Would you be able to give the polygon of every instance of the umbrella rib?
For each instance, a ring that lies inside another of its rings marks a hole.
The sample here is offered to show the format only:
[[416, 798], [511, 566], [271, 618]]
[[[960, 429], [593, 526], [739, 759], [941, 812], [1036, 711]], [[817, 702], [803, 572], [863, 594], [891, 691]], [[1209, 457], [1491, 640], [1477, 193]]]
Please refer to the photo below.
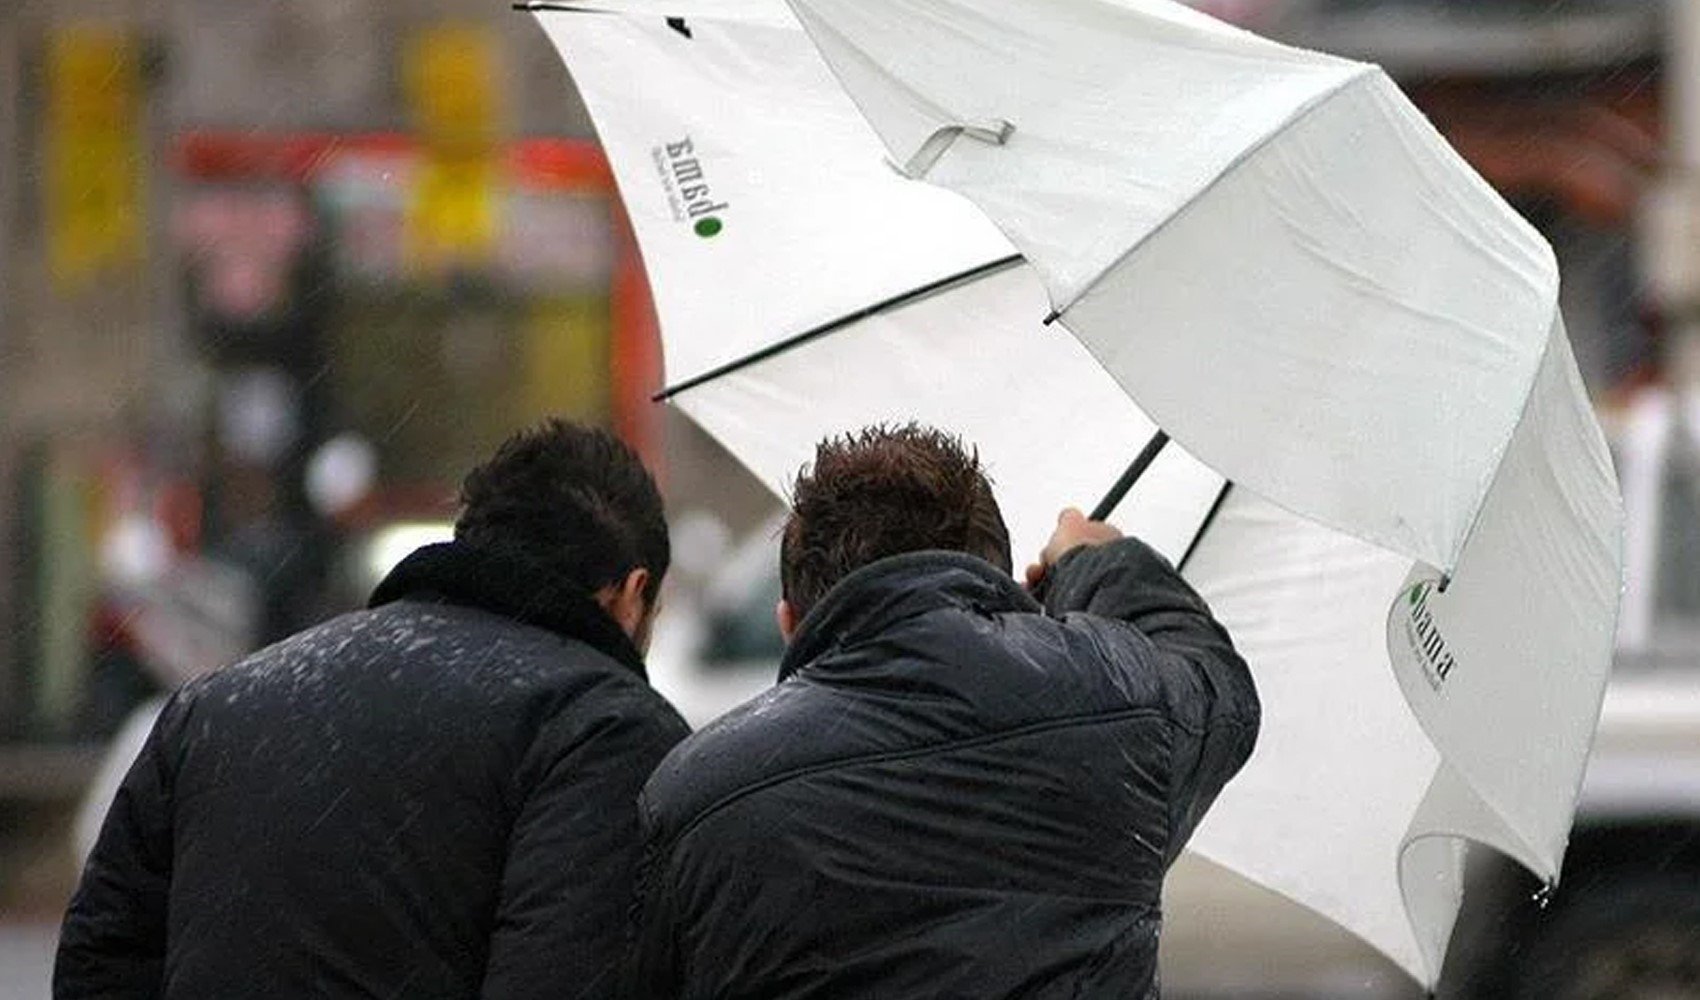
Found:
[[1232, 481], [1225, 481], [1213, 503], [1181, 558], [1176, 564], [1176, 571], [1180, 572], [1184, 570], [1220, 511], [1233, 485]]
[[1101, 521], [1107, 519], [1128, 492], [1155, 460], [1170, 440], [1169, 435], [1164, 431], [1159, 429], [1095, 507], [1090, 515], [1090, 520]]
[[898, 294], [769, 345], [755, 352], [719, 366], [663, 389], [652, 396], [654, 402], [666, 401], [683, 392], [768, 359], [882, 312], [912, 303], [960, 284], [1008, 269], [1024, 261], [1021, 255], [1015, 254], [988, 262]]
[[1380, 68], [1365, 64], [1323, 93], [1315, 95], [1295, 110], [1279, 128], [1273, 129], [1240, 151], [1200, 188], [1186, 197], [1185, 201], [1150, 230], [1136, 240], [1088, 281], [1082, 283], [1068, 302], [1053, 308], [1044, 321], [1047, 326], [1057, 321], [1084, 296], [1142, 248], [1170, 228], [1173, 223], [1273, 142], [1280, 135], [1318, 111], [1345, 90], [1363, 80], [1373, 78]]

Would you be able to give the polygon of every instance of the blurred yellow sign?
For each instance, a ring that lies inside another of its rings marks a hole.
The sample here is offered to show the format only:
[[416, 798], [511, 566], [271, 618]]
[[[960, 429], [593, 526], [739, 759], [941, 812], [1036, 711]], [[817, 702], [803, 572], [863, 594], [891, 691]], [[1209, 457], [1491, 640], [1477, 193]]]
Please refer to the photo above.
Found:
[[496, 91], [496, 45], [488, 30], [476, 25], [441, 24], [420, 31], [409, 41], [405, 54], [406, 89], [416, 130], [435, 143], [489, 146], [497, 139], [498, 101]]
[[405, 88], [414, 124], [422, 141], [422, 157], [408, 212], [408, 231], [412, 259], [428, 269], [448, 263], [482, 263], [490, 257], [497, 239], [498, 198], [501, 182], [496, 43], [488, 31], [478, 26], [447, 24], [427, 28], [409, 40], [404, 57]]
[[497, 235], [497, 195], [500, 167], [494, 154], [451, 154], [427, 151], [421, 160], [409, 206], [407, 225], [411, 260], [427, 269], [453, 262], [481, 263], [492, 257]]
[[111, 268], [134, 265], [143, 255], [142, 110], [141, 81], [135, 45], [121, 30], [81, 25], [56, 31], [50, 39], [47, 64], [46, 165], [45, 192], [50, 264], [56, 282], [74, 287]]

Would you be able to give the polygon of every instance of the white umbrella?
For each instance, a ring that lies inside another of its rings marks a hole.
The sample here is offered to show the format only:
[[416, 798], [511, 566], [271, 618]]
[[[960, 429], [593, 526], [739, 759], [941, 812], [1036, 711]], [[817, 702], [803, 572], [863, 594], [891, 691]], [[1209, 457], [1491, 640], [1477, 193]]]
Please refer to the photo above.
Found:
[[1375, 67], [1285, 48], [1160, 0], [796, 1], [824, 61], [777, 1], [572, 3], [539, 17], [575, 75], [614, 167], [656, 291], [672, 399], [778, 490], [825, 434], [881, 419], [919, 419], [961, 432], [983, 450], [1021, 552], [1037, 551], [1059, 504], [1100, 495], [1163, 426], [1176, 440], [1138, 480], [1115, 519], [1174, 557], [1224, 620], [1256, 673], [1266, 710], [1259, 750], [1195, 835], [1191, 848], [1338, 921], [1432, 985], [1458, 905], [1464, 838], [1494, 845], [1548, 880], [1556, 879], [1607, 671], [1619, 584], [1619, 503], [1604, 444], [1580, 385], [1555, 305], [1557, 278], [1549, 247], [1469, 169]]

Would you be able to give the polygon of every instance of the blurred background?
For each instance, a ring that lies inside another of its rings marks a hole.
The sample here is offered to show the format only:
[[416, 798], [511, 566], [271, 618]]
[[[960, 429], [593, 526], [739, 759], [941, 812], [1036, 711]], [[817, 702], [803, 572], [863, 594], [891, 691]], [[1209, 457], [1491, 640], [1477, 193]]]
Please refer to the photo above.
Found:
[[[644, 454], [665, 484], [679, 560], [656, 648], [656, 676], [698, 724], [770, 682], [775, 657], [772, 498], [689, 422], [650, 400], [662, 367], [644, 275], [603, 159], [565, 71], [532, 20], [501, 3], [434, 0], [5, 0], [0, 7], [0, 997], [44, 997], [55, 931], [100, 794], [155, 696], [194, 675], [359, 602], [389, 564], [446, 529], [459, 476], [512, 429], [552, 412], [610, 425]], [[1195, 6], [1278, 39], [1383, 63], [1469, 160], [1554, 242], [1576, 355], [1613, 444], [1630, 512], [1629, 568], [1620, 656], [1564, 886], [1552, 900], [1490, 858], [1480, 858], [1443, 996], [1700, 997], [1700, 401], [1700, 0], [1197, 0]], [[1296, 908], [1189, 860], [1170, 887], [1164, 961], [1171, 996], [1410, 997], [1390, 965]]]

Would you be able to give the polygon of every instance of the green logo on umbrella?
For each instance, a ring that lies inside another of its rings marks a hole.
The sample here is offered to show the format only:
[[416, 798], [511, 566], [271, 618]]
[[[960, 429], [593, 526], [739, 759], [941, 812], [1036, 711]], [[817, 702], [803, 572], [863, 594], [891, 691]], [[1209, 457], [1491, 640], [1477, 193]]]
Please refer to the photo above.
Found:
[[1408, 591], [1409, 617], [1406, 624], [1408, 638], [1423, 667], [1430, 684], [1438, 691], [1456, 666], [1456, 659], [1427, 602], [1433, 586], [1430, 580], [1413, 585]]
[[689, 224], [696, 236], [706, 239], [719, 235], [724, 229], [723, 215], [731, 208], [727, 201], [717, 199], [711, 187], [704, 162], [689, 135], [653, 148], [652, 155], [675, 220]]

